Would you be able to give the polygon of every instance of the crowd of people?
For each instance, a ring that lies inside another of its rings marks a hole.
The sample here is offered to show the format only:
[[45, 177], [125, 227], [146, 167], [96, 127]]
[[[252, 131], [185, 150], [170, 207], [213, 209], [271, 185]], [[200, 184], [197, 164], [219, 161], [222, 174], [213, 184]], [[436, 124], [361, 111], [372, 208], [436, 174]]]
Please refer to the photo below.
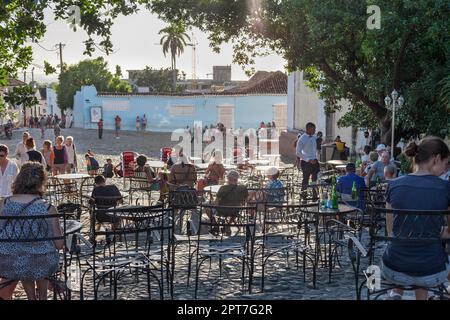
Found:
[[[345, 173], [336, 181], [336, 190], [342, 195], [352, 195], [356, 186], [358, 197], [355, 207], [365, 210], [364, 190], [375, 188], [385, 190], [387, 208], [414, 210], [450, 210], [450, 149], [441, 138], [427, 137], [418, 143], [413, 142], [405, 146], [404, 154], [414, 160], [414, 173], [399, 177], [396, 163], [392, 161], [388, 148], [380, 143], [372, 152], [369, 140], [361, 150], [363, 154], [360, 168], [353, 162], [346, 164]], [[56, 136], [54, 146], [51, 140], [45, 140], [41, 148], [37, 149], [35, 140], [28, 132], [24, 132], [21, 140], [10, 159], [8, 146], [0, 145], [0, 215], [29, 215], [57, 213], [56, 209], [42, 200], [46, 192], [47, 175], [76, 172], [79, 168], [74, 137]], [[212, 153], [204, 174], [199, 174], [195, 166], [181, 147], [175, 146], [167, 160], [167, 167], [155, 172], [148, 163], [148, 157], [140, 153], [128, 165], [133, 172], [132, 176], [140, 180], [141, 188], [160, 193], [160, 202], [169, 191], [192, 191], [201, 196], [205, 194], [205, 187], [220, 185], [214, 202], [220, 209], [216, 212], [207, 212], [211, 219], [218, 215], [228, 217], [231, 223], [237, 216], [236, 209], [223, 208], [219, 206], [238, 207], [247, 202], [266, 200], [271, 203], [284, 201], [284, 193], [263, 193], [250, 190], [241, 180], [241, 173], [235, 170], [225, 171], [223, 152], [216, 150]], [[427, 287], [444, 282], [450, 274], [448, 255], [443, 246], [415, 247], [389, 243], [382, 258], [382, 275], [400, 286], [389, 294], [400, 298], [403, 292], [401, 285], [412, 285]], [[23, 285], [29, 299], [46, 298], [48, 283], [44, 276], [56, 271], [58, 251], [64, 245], [58, 240], [44, 242], [38, 246], [26, 245], [21, 248], [25, 261], [34, 261], [13, 269], [10, 262], [17, 260], [17, 247], [0, 243], [0, 273], [8, 279], [24, 279]], [[318, 146], [323, 143], [321, 132], [316, 134], [316, 125], [308, 123], [304, 134], [299, 137], [296, 146], [297, 165], [302, 174], [301, 190], [305, 191], [311, 182], [318, 182], [320, 170]], [[95, 186], [91, 195], [93, 200], [105, 197], [116, 197], [118, 202], [122, 197], [121, 192], [117, 186], [107, 182], [111, 177], [124, 177], [125, 163], [114, 164], [110, 158], [101, 168], [93, 151], [89, 149], [84, 158], [87, 172], [95, 178]], [[284, 185], [280, 179], [280, 170], [276, 167], [269, 167], [265, 173], [267, 180], [263, 187], [267, 190], [283, 190]], [[404, 226], [400, 224], [400, 219], [394, 215], [386, 215], [387, 234], [398, 235]], [[428, 228], [429, 233], [436, 233], [436, 227], [425, 223], [421, 226], [410, 224], [409, 229]], [[448, 228], [450, 221], [440, 221], [439, 232], [443, 230], [443, 236], [450, 236]], [[101, 215], [96, 218], [98, 223], [119, 223], [110, 217]], [[425, 289], [416, 289], [417, 299], [425, 299], [427, 293]], [[51, 224], [55, 235], [62, 234], [56, 219]], [[232, 231], [228, 228], [225, 233], [230, 235]]]
[[[450, 149], [442, 139], [435, 137], [426, 137], [418, 143], [414, 142], [409, 143], [405, 148], [404, 154], [413, 160], [413, 173], [398, 177], [398, 169], [386, 146], [382, 144], [378, 145], [375, 151], [371, 151], [368, 133], [365, 134], [365, 146], [359, 149], [363, 152], [361, 168], [358, 173], [355, 163], [347, 163], [346, 168], [346, 174], [338, 179], [336, 188], [341, 194], [343, 199], [348, 199], [356, 187], [358, 200], [354, 205], [364, 210], [364, 190], [374, 188], [386, 191], [386, 208], [405, 210], [450, 210]], [[403, 291], [403, 286], [416, 286], [421, 288], [415, 290], [416, 299], [428, 299], [428, 289], [450, 280], [450, 267], [448, 253], [442, 244], [412, 246], [407, 243], [389, 242], [382, 259], [382, 271], [383, 277], [392, 283], [399, 284], [398, 288], [389, 293], [389, 298], [401, 298]], [[307, 188], [311, 180], [316, 183], [320, 169], [316, 151], [318, 138], [315, 134], [315, 126], [312, 122], [306, 125], [306, 132], [298, 139], [296, 147], [296, 154], [298, 158], [298, 166], [303, 174], [302, 190]], [[402, 232], [410, 234], [434, 234], [446, 238], [450, 237], [449, 229], [450, 217], [431, 221], [424, 218], [421, 224], [394, 214], [388, 214], [386, 218], [387, 232], [389, 236], [405, 236]]]

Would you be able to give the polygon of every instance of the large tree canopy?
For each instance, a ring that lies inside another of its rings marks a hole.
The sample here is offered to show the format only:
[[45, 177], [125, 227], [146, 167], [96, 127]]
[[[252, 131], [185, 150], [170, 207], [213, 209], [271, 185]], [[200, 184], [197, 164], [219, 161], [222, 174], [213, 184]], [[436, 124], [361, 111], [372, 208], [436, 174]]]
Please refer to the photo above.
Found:
[[75, 65], [70, 66], [64, 69], [63, 73], [59, 77], [59, 84], [57, 87], [57, 100], [59, 107], [63, 110], [72, 109], [74, 96], [77, 90], [80, 90], [81, 86], [88, 85], [94, 85], [99, 92], [131, 92], [132, 90], [128, 83], [115, 76], [107, 69], [107, 64], [102, 57], [92, 60], [84, 60]]
[[[449, 125], [450, 93], [449, 75], [450, 65], [450, 5], [449, 0], [201, 0], [5, 0], [0, 2], [0, 86], [6, 82], [8, 74], [12, 75], [19, 69], [24, 68], [31, 62], [32, 53], [27, 41], [37, 41], [45, 35], [44, 8], [50, 7], [57, 19], [68, 19], [73, 16], [74, 5], [80, 9], [76, 24], [87, 32], [86, 53], [91, 54], [97, 46], [109, 53], [112, 49], [110, 34], [114, 18], [121, 14], [127, 15], [138, 11], [140, 4], [144, 4], [152, 11], [168, 22], [198, 27], [208, 35], [212, 48], [218, 51], [221, 44], [232, 42], [234, 49], [234, 61], [250, 67], [256, 56], [275, 51], [285, 58], [289, 70], [306, 70], [310, 85], [319, 90], [327, 104], [328, 110], [333, 111], [343, 98], [351, 101], [354, 109], [341, 123], [345, 124], [366, 125], [368, 111], [382, 129], [383, 139], [386, 143], [390, 134], [390, 112], [384, 107], [384, 97], [395, 88], [405, 96], [406, 104], [399, 116], [400, 130], [404, 133], [426, 133], [444, 134]], [[381, 28], [372, 30], [367, 29], [368, 5], [378, 5], [381, 10]]]
[[[390, 134], [390, 113], [384, 105], [384, 97], [396, 88], [405, 96], [406, 104], [399, 116], [402, 131], [442, 134], [448, 127], [450, 102], [444, 92], [445, 84], [444, 78], [450, 75], [450, 6], [447, 0], [378, 0], [374, 1], [348, 0], [344, 1], [326, 0], [256, 0], [240, 1], [218, 0], [153, 0], [149, 7], [167, 21], [184, 21], [187, 25], [195, 26], [208, 33], [212, 47], [218, 50], [221, 43], [232, 42], [234, 46], [234, 60], [244, 65], [251, 64], [256, 56], [271, 50], [283, 55], [289, 70], [306, 70], [310, 86], [319, 90], [326, 102], [329, 111], [339, 108], [338, 104], [343, 99], [351, 100], [354, 110], [343, 120], [358, 125], [369, 109], [382, 130], [383, 142], [388, 142]], [[381, 7], [381, 29], [371, 30], [367, 26], [367, 7], [372, 4]]]
[[151, 91], [158, 92], [162, 92], [166, 93], [171, 91], [173, 86], [172, 79], [173, 71], [168, 68], [164, 69], [162, 68], [158, 70], [147, 66], [142, 72], [137, 73], [133, 79], [137, 86], [142, 87], [147, 87], [151, 89]]
[[113, 20], [121, 14], [126, 15], [137, 12], [139, 4], [149, 2], [144, 0], [38, 0], [1, 0], [0, 5], [0, 85], [6, 85], [9, 75], [15, 75], [18, 70], [28, 67], [32, 60], [32, 50], [28, 42], [37, 42], [44, 36], [46, 29], [44, 22], [44, 10], [49, 7], [55, 15], [56, 19], [62, 19], [72, 23], [74, 29], [78, 27], [86, 31], [88, 37], [84, 42], [86, 46], [85, 54], [91, 55], [97, 47], [108, 53], [112, 52], [111, 31]]

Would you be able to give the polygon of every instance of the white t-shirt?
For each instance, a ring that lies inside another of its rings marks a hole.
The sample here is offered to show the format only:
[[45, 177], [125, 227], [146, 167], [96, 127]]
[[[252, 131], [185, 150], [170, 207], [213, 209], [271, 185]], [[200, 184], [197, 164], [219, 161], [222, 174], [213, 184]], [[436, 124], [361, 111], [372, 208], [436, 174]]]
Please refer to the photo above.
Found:
[[12, 196], [12, 184], [18, 174], [18, 167], [15, 163], [8, 159], [8, 163], [4, 173], [0, 170], [0, 197], [7, 197]]
[[75, 150], [73, 142], [71, 146], [65, 145], [65, 150], [66, 148], [67, 154], [68, 164], [75, 164]]
[[19, 142], [16, 147], [15, 154], [14, 154], [17, 161], [16, 161], [18, 166], [20, 166], [25, 163], [28, 159], [27, 153], [28, 149], [27, 148], [23, 142]]

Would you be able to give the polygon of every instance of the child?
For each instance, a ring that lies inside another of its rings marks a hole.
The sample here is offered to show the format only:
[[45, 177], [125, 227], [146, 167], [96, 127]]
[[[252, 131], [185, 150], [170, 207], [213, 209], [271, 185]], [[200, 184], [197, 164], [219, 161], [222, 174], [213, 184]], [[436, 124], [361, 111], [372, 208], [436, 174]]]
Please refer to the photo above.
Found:
[[88, 174], [92, 175], [96, 175], [99, 168], [99, 165], [97, 160], [88, 153], [84, 155], [86, 156], [85, 157], [87, 168], [87, 170]]
[[114, 173], [116, 177], [118, 177], [122, 178], [123, 176], [122, 162], [119, 163], [119, 164], [114, 167]]
[[107, 178], [113, 178], [114, 176], [114, 167], [112, 163], [112, 159], [106, 159], [107, 163], [104, 166], [103, 176]]

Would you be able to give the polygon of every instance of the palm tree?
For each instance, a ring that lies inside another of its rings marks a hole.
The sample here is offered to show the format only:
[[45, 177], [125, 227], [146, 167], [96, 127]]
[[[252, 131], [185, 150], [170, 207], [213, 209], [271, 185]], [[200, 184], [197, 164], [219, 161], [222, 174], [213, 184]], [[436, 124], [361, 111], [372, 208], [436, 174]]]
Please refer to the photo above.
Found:
[[171, 58], [171, 62], [173, 74], [173, 91], [177, 90], [176, 89], [177, 74], [176, 73], [176, 57], [181, 55], [184, 51], [184, 47], [187, 45], [187, 41], [190, 41], [190, 37], [185, 33], [185, 27], [179, 24], [172, 24], [162, 30], [158, 33], [163, 36], [160, 41], [161, 46], [162, 44], [164, 56], [166, 56], [170, 50]]

